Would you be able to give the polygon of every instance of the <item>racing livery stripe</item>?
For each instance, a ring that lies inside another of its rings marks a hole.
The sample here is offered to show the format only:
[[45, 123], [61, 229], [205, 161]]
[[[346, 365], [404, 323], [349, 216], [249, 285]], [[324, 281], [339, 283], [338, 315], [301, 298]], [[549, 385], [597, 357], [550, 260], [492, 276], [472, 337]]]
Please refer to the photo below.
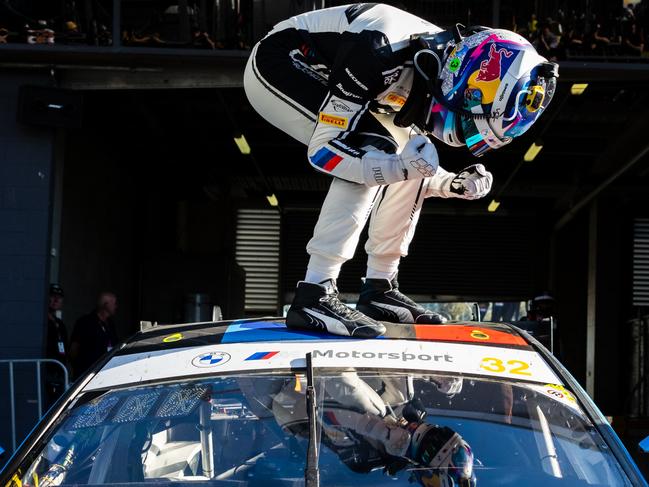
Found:
[[505, 332], [492, 329], [462, 325], [440, 325], [436, 326], [422, 325], [414, 325], [416, 338], [421, 340], [444, 341], [467, 342], [487, 344], [505, 345], [528, 346], [528, 342], [520, 336]]
[[323, 147], [315, 153], [311, 160], [313, 164], [327, 171], [333, 170], [343, 159], [343, 157], [334, 153], [327, 148]]
[[271, 358], [279, 353], [279, 351], [274, 351], [270, 352], [258, 352], [254, 353], [245, 359], [246, 361], [255, 360], [266, 360]]
[[[345, 340], [347, 337], [336, 335], [332, 335], [326, 332], [288, 329], [283, 322], [261, 321], [251, 321], [243, 323], [237, 323], [229, 325], [222, 337], [221, 343], [225, 344], [234, 343], [251, 343], [265, 341], [304, 341], [321, 340], [325, 339], [330, 340]], [[382, 335], [376, 339], [385, 339]]]
[[[178, 335], [183, 335], [181, 340], [165, 341], [170, 336], [170, 330], [165, 327], [138, 335], [123, 348], [116, 352], [116, 356], [128, 355], [148, 351], [169, 350], [207, 345], [272, 341], [345, 340], [349, 338], [324, 332], [292, 329], [287, 328], [283, 320], [249, 320], [232, 321], [225, 326], [217, 326], [213, 324], [177, 326], [173, 330]], [[385, 334], [374, 339], [378, 341], [396, 339], [448, 342], [461, 342], [479, 345], [530, 349], [531, 347], [515, 330], [503, 325], [462, 322], [431, 327], [424, 325], [405, 326], [398, 324], [385, 323], [387, 329]], [[374, 202], [383, 195], [384, 187], [375, 193]]]

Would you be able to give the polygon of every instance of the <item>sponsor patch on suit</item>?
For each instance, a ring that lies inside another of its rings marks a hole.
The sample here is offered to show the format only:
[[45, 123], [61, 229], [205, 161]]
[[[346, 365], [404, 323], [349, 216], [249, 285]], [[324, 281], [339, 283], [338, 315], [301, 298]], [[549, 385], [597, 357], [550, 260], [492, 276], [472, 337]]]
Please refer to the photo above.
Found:
[[319, 117], [319, 122], [334, 126], [339, 128], [346, 129], [348, 125], [348, 118], [326, 113], [320, 112]]

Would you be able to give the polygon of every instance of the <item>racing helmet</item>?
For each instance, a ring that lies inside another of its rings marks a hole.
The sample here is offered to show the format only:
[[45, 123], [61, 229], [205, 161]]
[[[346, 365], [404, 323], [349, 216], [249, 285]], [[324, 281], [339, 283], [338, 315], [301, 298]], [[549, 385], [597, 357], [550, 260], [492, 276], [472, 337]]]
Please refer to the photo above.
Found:
[[444, 31], [435, 35], [414, 37], [411, 42], [415, 72], [412, 89], [404, 107], [395, 118], [395, 124], [402, 126], [414, 125], [421, 131], [431, 135], [451, 146], [467, 146], [474, 156], [480, 156], [490, 150], [502, 147], [527, 131], [546, 109], [555, 93], [558, 65], [540, 56], [529, 42], [518, 34], [507, 30], [476, 27], [464, 30], [458, 24], [454, 32]]
[[476, 480], [473, 470], [474, 457], [470, 447], [459, 434], [449, 428], [421, 422], [412, 433], [411, 446], [411, 458], [423, 468], [415, 468], [413, 472], [416, 479], [422, 486], [449, 487], [476, 487]]

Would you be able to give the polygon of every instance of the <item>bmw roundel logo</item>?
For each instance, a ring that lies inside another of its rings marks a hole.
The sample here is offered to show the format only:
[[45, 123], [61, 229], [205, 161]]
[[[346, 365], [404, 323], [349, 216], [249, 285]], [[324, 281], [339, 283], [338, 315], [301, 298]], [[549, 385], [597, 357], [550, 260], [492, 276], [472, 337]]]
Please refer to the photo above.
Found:
[[229, 353], [217, 351], [212, 352], [204, 353], [193, 358], [192, 363], [193, 366], [203, 368], [207, 368], [219, 366], [229, 361], [231, 357]]

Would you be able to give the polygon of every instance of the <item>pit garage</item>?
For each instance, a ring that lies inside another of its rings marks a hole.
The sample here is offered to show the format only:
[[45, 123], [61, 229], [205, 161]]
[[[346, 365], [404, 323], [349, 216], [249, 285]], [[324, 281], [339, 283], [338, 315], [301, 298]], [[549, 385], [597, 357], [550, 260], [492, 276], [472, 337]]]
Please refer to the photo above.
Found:
[[[306, 160], [305, 147], [263, 120], [250, 105], [242, 88], [243, 71], [252, 46], [279, 19], [337, 2], [195, 2], [115, 2], [90, 2], [76, 13], [80, 41], [67, 32], [58, 36], [66, 14], [55, 9], [46, 13], [58, 38], [54, 45], [30, 44], [16, 27], [25, 16], [38, 21], [39, 1], [22, 10], [0, 6], [0, 25], [7, 24], [8, 43], [0, 45], [0, 311], [4, 327], [0, 358], [6, 362], [45, 358], [48, 286], [56, 282], [65, 290], [65, 304], [59, 315], [71, 333], [76, 320], [91, 310], [100, 291], [114, 292], [120, 306], [114, 319], [119, 337], [125, 339], [140, 329], [140, 321], [171, 323], [283, 315], [307, 266], [306, 248], [331, 179], [313, 170]], [[528, 133], [480, 160], [494, 175], [494, 188], [486, 198], [474, 201], [432, 198], [424, 206], [410, 253], [402, 262], [399, 275], [402, 290], [421, 303], [475, 302], [487, 321], [513, 320], [524, 318], [534, 297], [550, 294], [554, 300], [555, 354], [606, 414], [642, 468], [647, 468], [636, 444], [649, 434], [646, 343], [649, 323], [649, 148], [646, 138], [648, 59], [611, 51], [566, 54], [559, 61], [560, 76], [553, 104]], [[12, 389], [13, 400], [0, 403], [0, 444], [9, 452], [32, 427], [42, 405], [31, 364], [16, 362], [3, 369], [0, 386]], [[503, 0], [480, 5], [476, 2], [404, 2], [410, 11], [445, 26], [460, 21], [512, 28], [512, 17], [522, 26], [534, 11]], [[344, 265], [337, 285], [345, 301], [355, 303], [365, 269], [364, 233], [354, 259]], [[437, 145], [441, 165], [454, 172], [474, 162], [468, 151]], [[604, 2], [569, 2], [571, 7], [600, 15]], [[539, 19], [551, 16], [561, 2], [535, 2]], [[147, 26], [156, 11], [160, 31]]]

